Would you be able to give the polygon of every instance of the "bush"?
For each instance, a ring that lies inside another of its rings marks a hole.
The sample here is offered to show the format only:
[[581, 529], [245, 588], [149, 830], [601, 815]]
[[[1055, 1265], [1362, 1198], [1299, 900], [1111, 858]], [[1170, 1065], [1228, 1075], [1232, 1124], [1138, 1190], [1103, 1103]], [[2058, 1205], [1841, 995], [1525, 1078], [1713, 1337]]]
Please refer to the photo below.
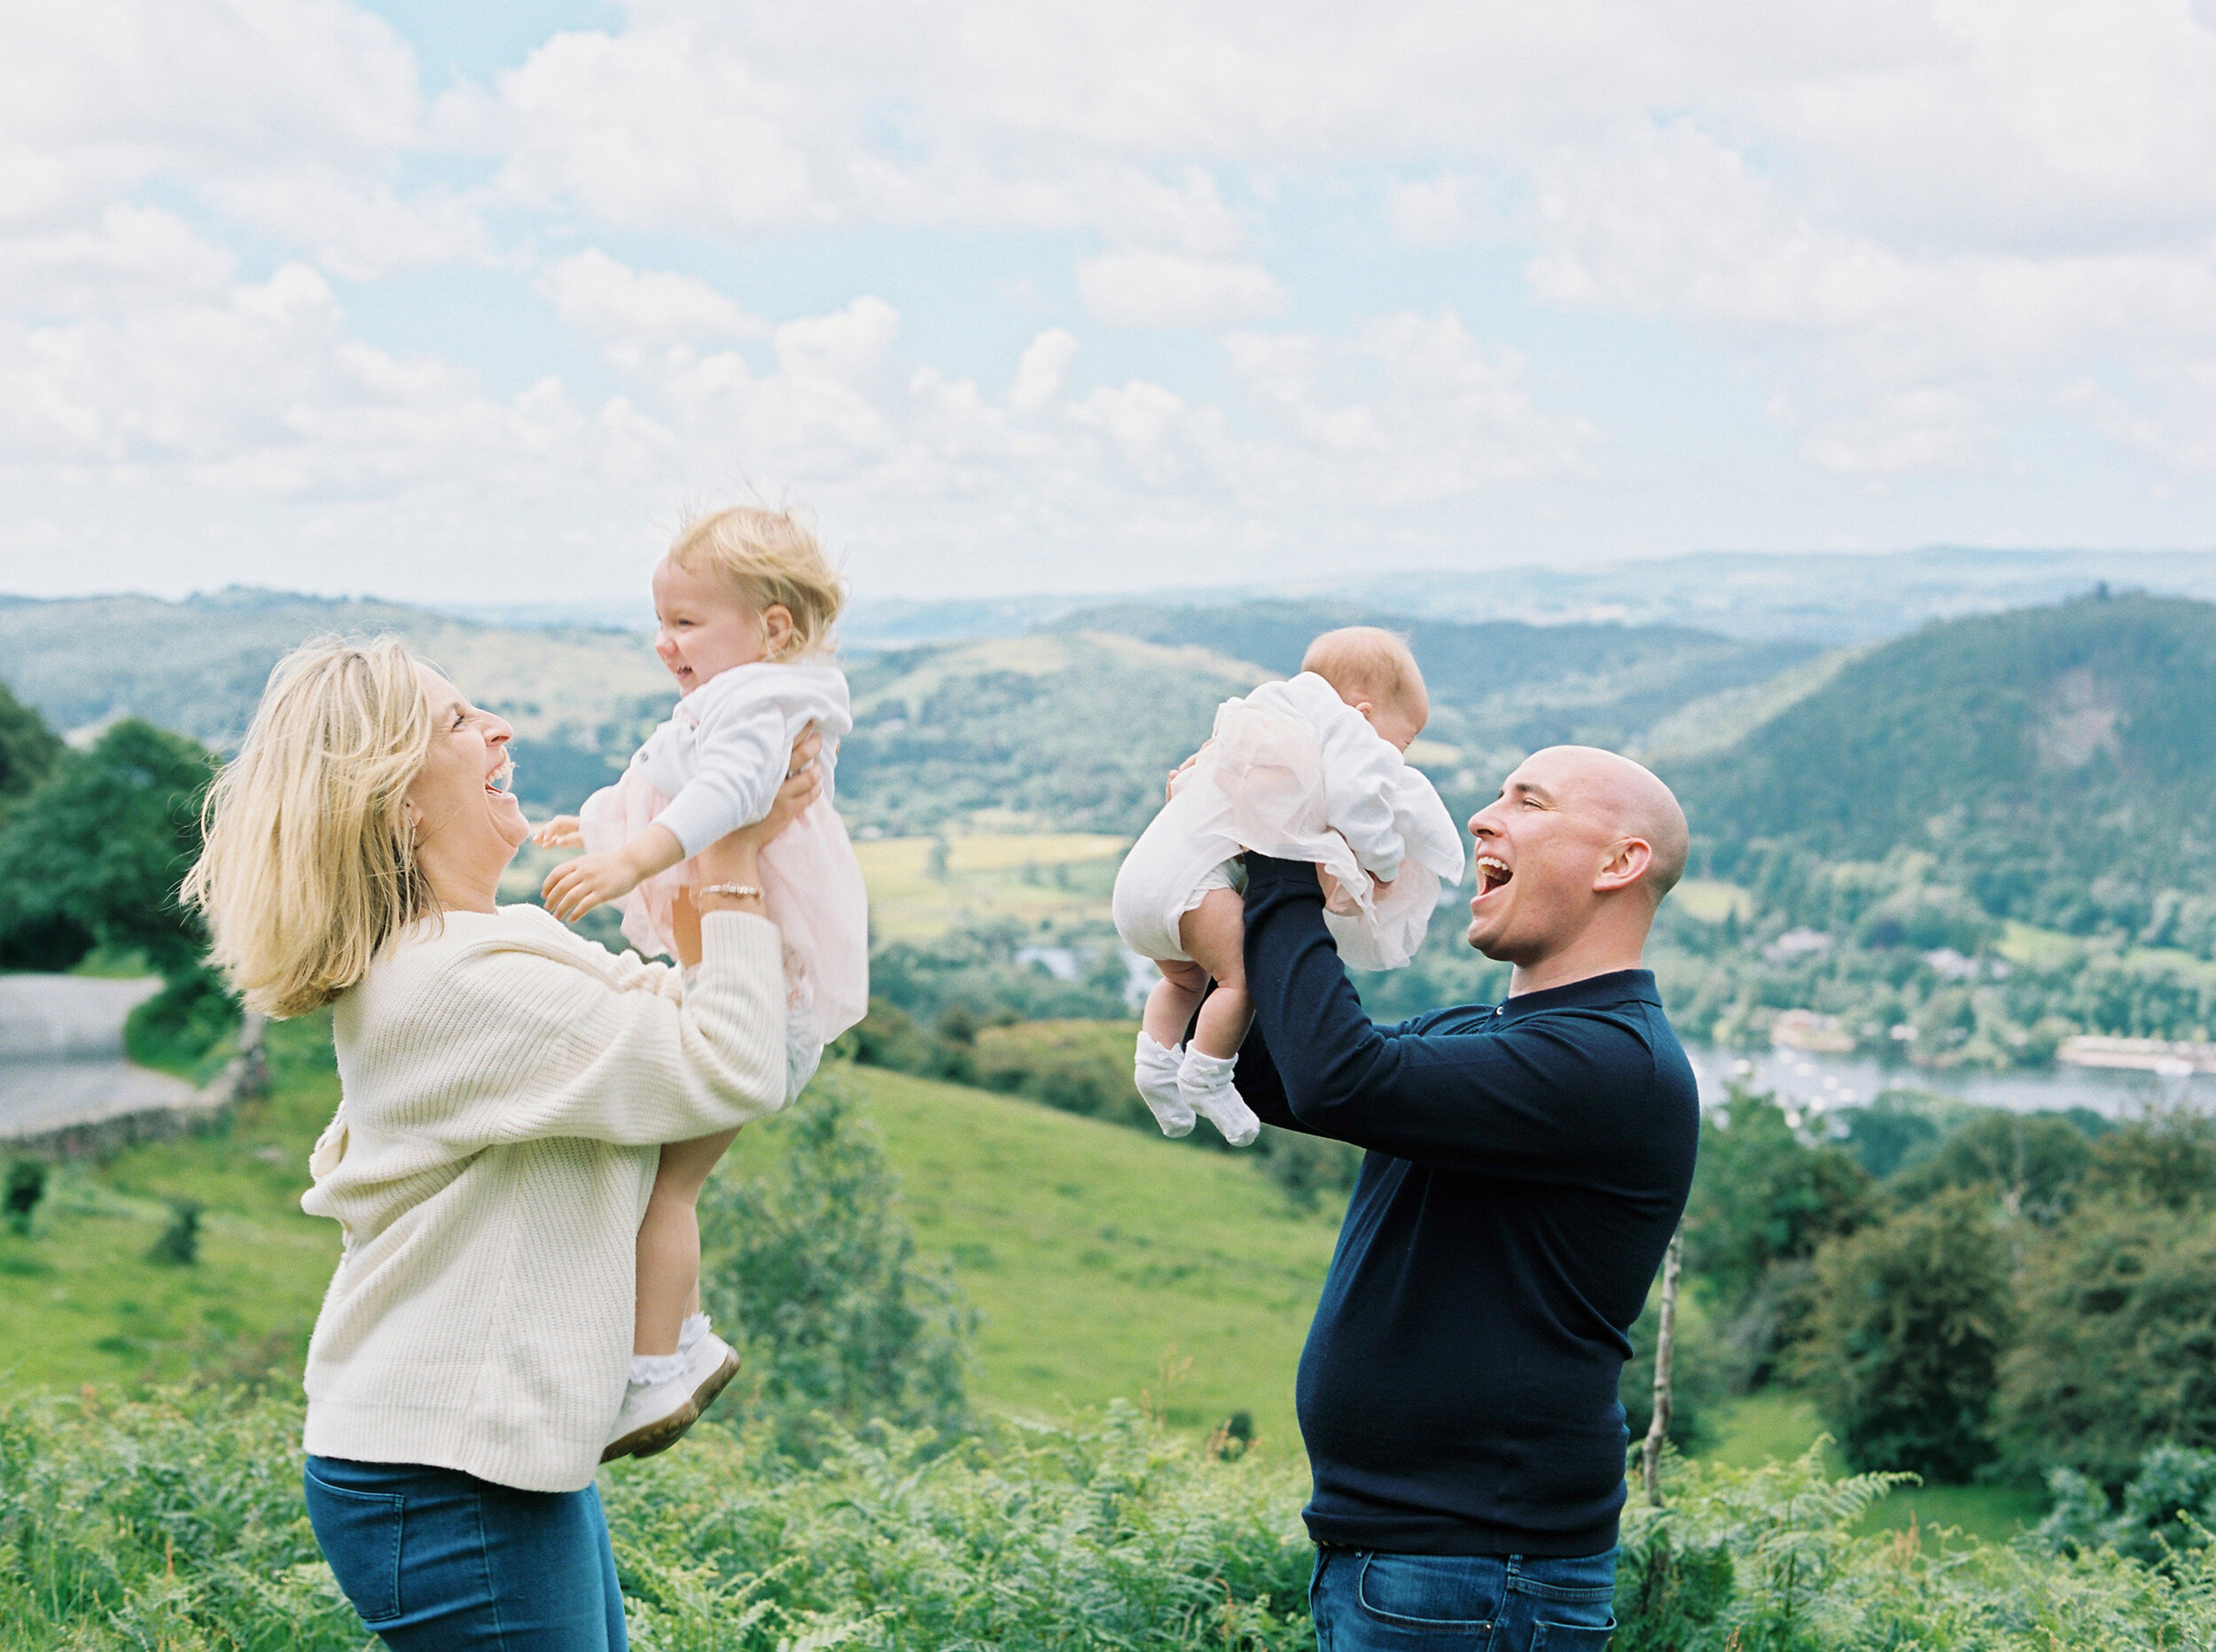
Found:
[[124, 1042], [130, 1058], [142, 1064], [189, 1072], [199, 1066], [218, 1046], [238, 1032], [242, 1007], [216, 972], [199, 963], [176, 972], [161, 992], [134, 1008], [125, 1023]]
[[2095, 1144], [2085, 1183], [2086, 1194], [2135, 1201], [2176, 1212], [2207, 1208], [2216, 1201], [2216, 1118], [2189, 1105], [2150, 1110], [2103, 1134]]
[[[1715, 1409], [1728, 1398], [1730, 1387], [1728, 1359], [1705, 1319], [1680, 1294], [1672, 1361], [1672, 1414], [1667, 1440], [1681, 1452], [1694, 1453], [1713, 1441]], [[1636, 1453], [1652, 1420], [1655, 1348], [1658, 1332], [1660, 1299], [1658, 1287], [1630, 1332], [1634, 1352], [1622, 1368], [1619, 1394], [1625, 1411], [1629, 1449]]]
[[2008, 1463], [2029, 1477], [2060, 1462], [2109, 1487], [2121, 1487], [2157, 1444], [2216, 1449], [2216, 1236], [2204, 1216], [2130, 1204], [2089, 1204], [2029, 1257], [2021, 1291], [2024, 1332], [2000, 1366], [1996, 1415], [2000, 1443]]
[[2055, 1469], [2048, 1477], [2053, 1508], [2036, 1530], [2034, 1536], [2056, 1552], [2111, 1548], [2142, 1561], [2161, 1563], [2183, 1552], [2206, 1547], [2216, 1522], [2216, 1453], [2164, 1444], [2145, 1454], [2136, 1476], [2122, 1490], [2119, 1508], [2113, 1508], [2105, 1491], [2072, 1469]]
[[1994, 1455], [1986, 1431], [1996, 1366], [2011, 1331], [2008, 1245], [1984, 1201], [1974, 1192], [1957, 1190], [1826, 1247], [1817, 1257], [1818, 1305], [1801, 1360], [1827, 1422], [1837, 1430], [1848, 1461], [1858, 1468], [1912, 1470], [1943, 1481], [1963, 1482]]
[[886, 1164], [875, 1128], [855, 1115], [835, 1074], [818, 1077], [803, 1105], [774, 1129], [786, 1136], [781, 1158], [765, 1172], [743, 1181], [727, 1173], [712, 1180], [700, 1202], [703, 1300], [745, 1354], [755, 1399], [778, 1418], [780, 1445], [804, 1458], [820, 1449], [830, 1422], [856, 1428], [875, 1420], [956, 1436], [970, 1425], [964, 1380], [965, 1341], [974, 1323], [948, 1278], [917, 1263], [913, 1234], [898, 1210], [898, 1180]]

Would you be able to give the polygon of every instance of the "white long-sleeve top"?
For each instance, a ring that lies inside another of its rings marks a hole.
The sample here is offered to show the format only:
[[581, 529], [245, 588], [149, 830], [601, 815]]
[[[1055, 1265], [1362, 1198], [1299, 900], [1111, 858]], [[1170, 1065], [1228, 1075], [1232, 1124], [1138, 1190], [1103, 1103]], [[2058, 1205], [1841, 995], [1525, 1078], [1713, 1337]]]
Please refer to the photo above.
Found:
[[316, 1323], [307, 1364], [306, 1449], [318, 1456], [447, 1467], [519, 1489], [567, 1492], [589, 1484], [622, 1398], [634, 1328], [636, 1236], [656, 1173], [659, 1144], [733, 1128], [781, 1108], [786, 1095], [785, 988], [778, 931], [760, 916], [719, 912], [703, 917], [701, 963], [689, 989], [676, 970], [588, 943], [535, 906], [453, 913], [396, 939], [333, 1009], [342, 1103], [315, 1149], [303, 1210], [341, 1224], [345, 1247]]
[[1408, 852], [1411, 831], [1421, 838], [1437, 871], [1460, 878], [1463, 861], [1461, 840], [1430, 782], [1321, 675], [1305, 671], [1289, 679], [1262, 683], [1244, 697], [1245, 705], [1256, 711], [1286, 714], [1307, 725], [1316, 737], [1324, 787], [1324, 823], [1343, 837], [1362, 868], [1382, 881], [1394, 881]]
[[733, 830], [763, 819], [786, 776], [792, 744], [810, 723], [823, 737], [824, 797], [831, 798], [837, 742], [853, 729], [847, 684], [838, 667], [817, 660], [790, 663], [761, 662], [727, 669], [685, 696], [637, 751], [631, 762], [655, 789], [671, 799], [655, 821], [676, 836], [688, 859]]

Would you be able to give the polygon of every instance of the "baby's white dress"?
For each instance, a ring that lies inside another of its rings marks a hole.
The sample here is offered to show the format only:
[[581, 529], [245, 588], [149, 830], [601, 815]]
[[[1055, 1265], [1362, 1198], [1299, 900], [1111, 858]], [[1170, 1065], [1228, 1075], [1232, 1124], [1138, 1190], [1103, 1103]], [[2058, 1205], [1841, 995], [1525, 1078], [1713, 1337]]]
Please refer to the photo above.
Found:
[[644, 881], [619, 903], [624, 936], [644, 955], [675, 954], [671, 916], [678, 891], [701, 883], [695, 854], [729, 832], [765, 817], [786, 776], [792, 742], [811, 724], [823, 737], [823, 792], [764, 848], [760, 860], [766, 911], [782, 937], [788, 989], [788, 1095], [797, 1095], [815, 1070], [824, 1045], [863, 1018], [868, 999], [867, 899], [861, 869], [832, 799], [837, 744], [854, 727], [846, 680], [833, 665], [804, 661], [749, 664], [725, 671], [688, 693], [638, 750], [620, 782], [593, 793], [579, 813], [584, 845], [589, 853], [611, 851], [656, 822], [675, 835], [688, 859]]
[[[1124, 941], [1143, 957], [1184, 961], [1179, 922], [1213, 886], [1238, 886], [1232, 857], [1246, 850], [1323, 866], [1339, 885], [1324, 915], [1344, 962], [1373, 971], [1407, 964], [1421, 943], [1443, 883], [1460, 884], [1465, 865], [1462, 836], [1432, 783], [1318, 674], [1307, 672], [1223, 703], [1217, 713], [1213, 738], [1128, 853], [1116, 878], [1113, 918]], [[1374, 892], [1370, 874], [1391, 886]]]

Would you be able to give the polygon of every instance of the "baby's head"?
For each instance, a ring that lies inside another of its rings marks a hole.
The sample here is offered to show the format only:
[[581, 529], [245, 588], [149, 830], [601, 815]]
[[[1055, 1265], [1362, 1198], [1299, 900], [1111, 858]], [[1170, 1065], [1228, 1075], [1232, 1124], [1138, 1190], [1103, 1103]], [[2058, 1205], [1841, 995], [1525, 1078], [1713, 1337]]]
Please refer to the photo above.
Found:
[[654, 573], [652, 586], [658, 624], [656, 651], [684, 693], [741, 664], [793, 660], [828, 648], [845, 596], [842, 582], [808, 521], [795, 512], [736, 506], [698, 518], [683, 528]]
[[1377, 627], [1356, 626], [1327, 632], [1310, 643], [1300, 669], [1322, 676], [1346, 703], [1362, 713], [1382, 736], [1404, 753], [1428, 722], [1428, 695], [1414, 656], [1403, 638]]

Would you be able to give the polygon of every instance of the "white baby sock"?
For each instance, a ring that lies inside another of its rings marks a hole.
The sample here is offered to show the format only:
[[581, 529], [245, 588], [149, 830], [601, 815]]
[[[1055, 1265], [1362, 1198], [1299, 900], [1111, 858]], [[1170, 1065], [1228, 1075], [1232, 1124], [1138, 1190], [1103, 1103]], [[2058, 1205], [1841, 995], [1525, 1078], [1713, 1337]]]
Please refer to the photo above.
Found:
[[683, 1374], [686, 1362], [683, 1352], [659, 1356], [634, 1354], [630, 1359], [628, 1380], [633, 1387], [643, 1387], [675, 1380]]
[[1135, 1086], [1167, 1137], [1183, 1137], [1193, 1129], [1196, 1120], [1192, 1108], [1187, 1105], [1181, 1094], [1180, 1071], [1184, 1046], [1167, 1049], [1143, 1030], [1138, 1036], [1135, 1065]]
[[710, 1319], [703, 1313], [697, 1313], [687, 1316], [681, 1325], [677, 1351], [679, 1355], [685, 1355], [710, 1329]]
[[1237, 1063], [1237, 1056], [1218, 1058], [1188, 1047], [1178, 1072], [1178, 1088], [1186, 1108], [1213, 1123], [1231, 1146], [1245, 1146], [1256, 1140], [1261, 1124], [1233, 1085], [1232, 1077]]

